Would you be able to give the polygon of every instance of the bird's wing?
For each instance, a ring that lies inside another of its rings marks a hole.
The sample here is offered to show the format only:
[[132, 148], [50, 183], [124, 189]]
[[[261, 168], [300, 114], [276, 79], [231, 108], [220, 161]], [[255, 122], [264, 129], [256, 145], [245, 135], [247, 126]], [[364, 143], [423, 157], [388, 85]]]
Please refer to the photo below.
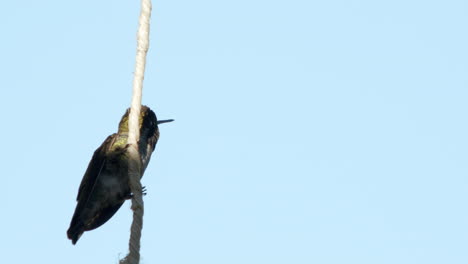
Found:
[[106, 152], [110, 147], [118, 134], [111, 134], [94, 153], [92, 158], [84, 175], [78, 191], [77, 200], [78, 202], [82, 198], [89, 196], [92, 191], [100, 173], [106, 161]]

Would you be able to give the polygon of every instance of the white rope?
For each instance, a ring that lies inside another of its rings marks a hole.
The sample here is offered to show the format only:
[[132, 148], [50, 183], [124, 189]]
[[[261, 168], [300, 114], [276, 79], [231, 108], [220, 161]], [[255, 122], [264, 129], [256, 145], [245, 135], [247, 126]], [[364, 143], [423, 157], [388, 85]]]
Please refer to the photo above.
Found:
[[133, 219], [129, 244], [129, 252], [127, 256], [119, 262], [122, 264], [138, 264], [140, 259], [140, 241], [143, 222], [144, 205], [142, 200], [141, 171], [141, 160], [139, 156], [137, 143], [139, 138], [139, 120], [141, 105], [142, 92], [147, 53], [149, 45], [149, 28], [152, 5], [150, 0], [141, 0], [141, 11], [139, 19], [139, 26], [137, 36], [137, 48], [136, 61], [133, 84], [133, 91], [128, 123], [129, 128], [128, 143], [131, 146], [128, 148], [129, 160], [129, 167], [130, 187], [133, 194], [132, 205], [133, 215]]

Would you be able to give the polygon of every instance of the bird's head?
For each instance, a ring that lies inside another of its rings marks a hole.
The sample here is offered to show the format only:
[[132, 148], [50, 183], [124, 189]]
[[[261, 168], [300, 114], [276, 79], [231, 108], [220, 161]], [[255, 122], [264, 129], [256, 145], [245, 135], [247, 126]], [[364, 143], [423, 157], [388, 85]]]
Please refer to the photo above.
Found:
[[[158, 120], [155, 114], [149, 107], [142, 105], [141, 107], [139, 119], [140, 136], [150, 134], [150, 135], [154, 133], [154, 130], [157, 130], [159, 124], [175, 121], [173, 119], [163, 120]], [[130, 108], [129, 108], [120, 120], [118, 132], [120, 134], [124, 133], [128, 133], [129, 130], [128, 123]]]

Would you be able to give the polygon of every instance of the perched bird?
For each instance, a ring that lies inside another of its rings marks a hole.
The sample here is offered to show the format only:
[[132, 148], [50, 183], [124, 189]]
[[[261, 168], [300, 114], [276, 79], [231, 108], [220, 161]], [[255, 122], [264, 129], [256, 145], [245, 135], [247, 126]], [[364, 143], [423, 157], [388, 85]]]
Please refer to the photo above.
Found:
[[[84, 231], [92, 230], [102, 225], [110, 219], [117, 211], [121, 207], [125, 200], [130, 199], [132, 195], [129, 185], [127, 148], [128, 128], [128, 120], [130, 109], [128, 109], [120, 121], [118, 132], [111, 135], [104, 141], [100, 147], [96, 149], [85, 173], [78, 191], [77, 200], [77, 205], [67, 233], [68, 238], [75, 244]], [[143, 175], [159, 137], [159, 132], [158, 125], [164, 123], [174, 121], [172, 120], [164, 120], [158, 121], [154, 112], [148, 106], [142, 106], [139, 119], [140, 135], [138, 146], [142, 167], [141, 175]]]

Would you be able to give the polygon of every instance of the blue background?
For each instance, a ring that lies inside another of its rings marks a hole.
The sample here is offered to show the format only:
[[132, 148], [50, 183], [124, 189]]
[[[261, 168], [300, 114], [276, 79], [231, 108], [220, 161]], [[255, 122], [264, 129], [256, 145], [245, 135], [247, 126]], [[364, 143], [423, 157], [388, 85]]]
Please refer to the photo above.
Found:
[[[201, 1], [154, 1], [150, 49], [143, 94], [143, 103], [150, 106], [161, 119], [174, 118], [176, 122], [161, 126], [161, 138], [143, 180], [147, 190], [141, 253], [143, 263], [255, 264], [260, 263], [352, 263], [361, 264], [468, 263], [467, 159], [468, 39], [468, 1], [260, 1]], [[0, 245], [3, 263], [116, 263], [127, 254], [131, 214], [128, 201], [111, 220], [99, 229], [84, 234], [75, 247], [65, 236], [73, 212], [78, 187], [93, 152], [108, 135], [115, 132], [120, 118], [130, 103], [139, 1], [26, 1], [5, 1], [0, 4], [0, 53], [2, 130], [2, 205]]]

